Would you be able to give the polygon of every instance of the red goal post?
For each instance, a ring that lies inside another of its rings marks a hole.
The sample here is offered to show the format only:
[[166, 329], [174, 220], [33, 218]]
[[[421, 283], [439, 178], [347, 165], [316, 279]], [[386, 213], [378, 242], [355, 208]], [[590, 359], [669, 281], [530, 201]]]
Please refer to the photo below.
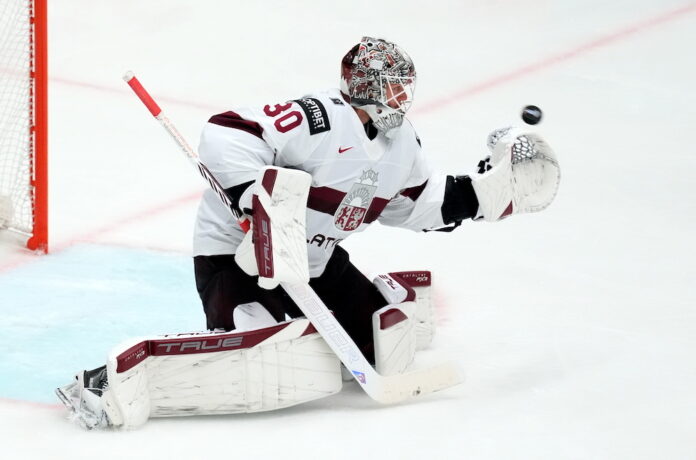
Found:
[[16, 232], [27, 236], [27, 248], [48, 253], [48, 214], [47, 77], [47, 0], [0, 0], [0, 110], [0, 229]]

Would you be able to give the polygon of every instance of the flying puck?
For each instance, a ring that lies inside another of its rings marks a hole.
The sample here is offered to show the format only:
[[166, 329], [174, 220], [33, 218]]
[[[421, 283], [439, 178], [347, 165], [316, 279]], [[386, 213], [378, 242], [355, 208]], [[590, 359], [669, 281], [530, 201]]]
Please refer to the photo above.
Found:
[[521, 114], [522, 120], [526, 123], [530, 125], [536, 125], [541, 121], [542, 117], [542, 112], [540, 108], [536, 106], [532, 105], [527, 105], [529, 106], [524, 107]]

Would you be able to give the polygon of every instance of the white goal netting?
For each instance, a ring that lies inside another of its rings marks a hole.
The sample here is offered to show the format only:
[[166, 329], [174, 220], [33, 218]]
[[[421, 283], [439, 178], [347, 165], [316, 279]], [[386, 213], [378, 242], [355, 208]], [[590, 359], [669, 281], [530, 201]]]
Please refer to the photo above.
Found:
[[33, 224], [33, 211], [32, 188], [33, 138], [32, 130], [33, 120], [33, 37], [31, 20], [33, 4], [32, 0], [0, 0], [0, 228], [6, 228], [28, 234], [32, 232]]

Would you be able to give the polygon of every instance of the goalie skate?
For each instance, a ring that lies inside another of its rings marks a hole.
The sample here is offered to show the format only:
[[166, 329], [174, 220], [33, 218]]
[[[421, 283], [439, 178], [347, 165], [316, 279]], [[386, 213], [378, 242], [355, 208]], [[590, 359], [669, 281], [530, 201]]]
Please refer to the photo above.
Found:
[[108, 417], [106, 413], [103, 409], [102, 395], [106, 385], [106, 365], [91, 371], [83, 371], [76, 374], [75, 379], [72, 383], [60, 387], [55, 390], [56, 394], [61, 401], [70, 411], [70, 419], [87, 429], [100, 428], [104, 428], [110, 425]]

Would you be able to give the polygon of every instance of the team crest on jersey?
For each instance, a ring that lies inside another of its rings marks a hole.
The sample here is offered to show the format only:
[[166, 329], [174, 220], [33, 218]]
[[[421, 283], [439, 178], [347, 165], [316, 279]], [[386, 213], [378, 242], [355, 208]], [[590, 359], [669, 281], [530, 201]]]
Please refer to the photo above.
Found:
[[334, 216], [334, 223], [337, 228], [343, 231], [354, 231], [361, 225], [365, 218], [375, 195], [377, 190], [378, 180], [378, 173], [372, 169], [364, 170], [358, 181], [353, 185], [340, 204]]

